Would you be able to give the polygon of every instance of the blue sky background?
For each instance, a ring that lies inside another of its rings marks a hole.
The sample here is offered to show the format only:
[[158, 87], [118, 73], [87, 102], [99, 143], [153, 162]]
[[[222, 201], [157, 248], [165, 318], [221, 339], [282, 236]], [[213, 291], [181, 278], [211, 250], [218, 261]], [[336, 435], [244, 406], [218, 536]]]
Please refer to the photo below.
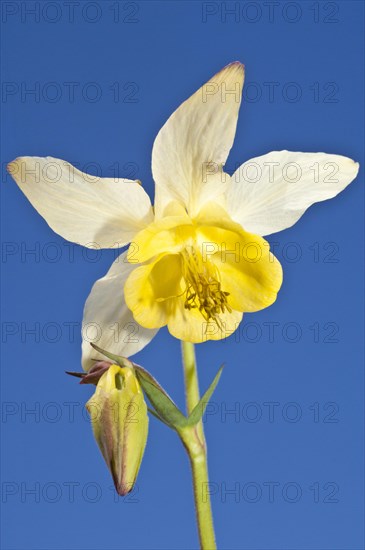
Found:
[[[115, 253], [89, 254], [53, 233], [16, 187], [3, 166], [18, 155], [60, 156], [92, 173], [139, 178], [153, 197], [150, 163], [151, 148], [157, 132], [176, 107], [224, 65], [236, 59], [246, 64], [246, 84], [235, 143], [228, 162], [228, 171], [249, 158], [277, 149], [332, 152], [349, 156], [363, 163], [363, 2], [277, 2], [273, 7], [261, 2], [78, 2], [71, 8], [64, 2], [2, 2], [3, 51], [2, 66], [2, 213], [3, 267], [2, 370], [2, 549], [7, 550], [197, 549], [188, 461], [175, 434], [151, 418], [149, 441], [135, 492], [127, 498], [115, 498], [109, 473], [94, 442], [83, 406], [93, 388], [80, 386], [63, 371], [80, 369], [80, 326], [83, 304], [94, 281], [106, 273]], [[269, 238], [284, 269], [284, 283], [276, 303], [267, 310], [247, 316], [238, 334], [226, 341], [201, 345], [197, 349], [202, 390], [207, 387], [222, 361], [227, 366], [206, 419], [213, 507], [220, 549], [291, 550], [362, 550], [363, 546], [363, 504], [363, 170], [355, 182], [335, 200], [313, 206], [293, 228]], [[163, 329], [151, 344], [136, 357], [183, 406], [183, 385], [178, 343]]]

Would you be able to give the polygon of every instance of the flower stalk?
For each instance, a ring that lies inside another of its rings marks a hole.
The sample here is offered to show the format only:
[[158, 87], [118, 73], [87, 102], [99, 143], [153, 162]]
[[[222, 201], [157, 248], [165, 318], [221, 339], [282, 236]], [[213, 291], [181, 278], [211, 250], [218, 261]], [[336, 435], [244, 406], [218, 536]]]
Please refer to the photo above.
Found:
[[[209, 492], [207, 489], [209, 485], [207, 458], [207, 449], [202, 420], [201, 418], [195, 426], [189, 426], [179, 430], [179, 434], [183, 442], [188, 454], [191, 466], [194, 494], [197, 523], [201, 549], [204, 550], [216, 550], [216, 545], [212, 512]], [[199, 402], [200, 396], [196, 362], [194, 344], [182, 341], [182, 354], [184, 373], [187, 413], [190, 415], [194, 408]]]

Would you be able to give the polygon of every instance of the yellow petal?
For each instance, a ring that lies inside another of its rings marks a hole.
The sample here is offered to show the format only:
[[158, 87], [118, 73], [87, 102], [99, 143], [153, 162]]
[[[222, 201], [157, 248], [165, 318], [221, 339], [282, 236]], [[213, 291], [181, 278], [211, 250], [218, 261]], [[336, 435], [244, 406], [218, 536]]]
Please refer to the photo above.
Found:
[[199, 236], [202, 249], [206, 254], [206, 260], [214, 262], [219, 273], [222, 290], [229, 293], [228, 303], [232, 309], [244, 312], [258, 311], [269, 306], [275, 301], [282, 282], [282, 269], [280, 263], [269, 250], [269, 244], [261, 237], [246, 232], [242, 229], [238, 232], [234, 223], [229, 230], [227, 222], [224, 228], [209, 226], [199, 227]]
[[167, 324], [168, 315], [173, 307], [177, 296], [183, 292], [183, 288], [181, 279], [182, 275], [181, 260], [179, 255], [169, 255], [160, 256], [157, 260], [145, 265], [138, 267], [132, 271], [127, 280], [124, 289], [126, 304], [133, 313], [134, 319], [145, 328], [159, 328]]
[[176, 301], [174, 311], [168, 318], [168, 329], [171, 334], [177, 338], [184, 341], [196, 343], [200, 343], [209, 340], [220, 340], [229, 337], [238, 327], [242, 319], [243, 314], [237, 311], [227, 312], [219, 315], [219, 325], [213, 321], [207, 322], [202, 315], [197, 309], [191, 309], [189, 310], [184, 307], [185, 300], [182, 298]]
[[172, 253], [179, 252], [186, 241], [188, 241], [194, 234], [193, 221], [186, 215], [166, 217], [150, 224], [147, 228], [139, 232], [135, 237], [128, 253], [128, 260], [134, 263], [141, 263], [146, 261], [159, 254], [168, 252]]

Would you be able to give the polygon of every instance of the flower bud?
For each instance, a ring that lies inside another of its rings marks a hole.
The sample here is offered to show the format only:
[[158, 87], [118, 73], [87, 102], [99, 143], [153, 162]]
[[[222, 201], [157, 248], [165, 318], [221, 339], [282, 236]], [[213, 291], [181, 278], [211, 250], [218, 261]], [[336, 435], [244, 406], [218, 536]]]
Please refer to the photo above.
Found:
[[132, 490], [139, 470], [146, 443], [148, 431], [148, 423], [147, 408], [142, 391], [133, 369], [112, 364], [101, 377], [97, 385], [95, 393], [86, 405], [91, 418], [94, 435], [103, 456], [112, 475], [115, 487], [119, 495], [125, 495]]

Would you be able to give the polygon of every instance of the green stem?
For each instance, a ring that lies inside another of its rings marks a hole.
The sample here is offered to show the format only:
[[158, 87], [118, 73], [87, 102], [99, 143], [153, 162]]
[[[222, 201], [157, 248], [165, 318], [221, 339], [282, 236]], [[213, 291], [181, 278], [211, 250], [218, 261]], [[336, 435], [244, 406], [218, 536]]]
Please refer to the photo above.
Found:
[[[199, 535], [201, 550], [215, 550], [216, 546], [210, 498], [207, 459], [207, 450], [202, 420], [195, 426], [182, 429], [179, 433], [189, 456], [192, 473], [196, 513]], [[190, 414], [199, 401], [200, 397], [195, 355], [194, 344], [186, 342], [182, 342], [182, 351], [184, 372], [187, 412]]]

